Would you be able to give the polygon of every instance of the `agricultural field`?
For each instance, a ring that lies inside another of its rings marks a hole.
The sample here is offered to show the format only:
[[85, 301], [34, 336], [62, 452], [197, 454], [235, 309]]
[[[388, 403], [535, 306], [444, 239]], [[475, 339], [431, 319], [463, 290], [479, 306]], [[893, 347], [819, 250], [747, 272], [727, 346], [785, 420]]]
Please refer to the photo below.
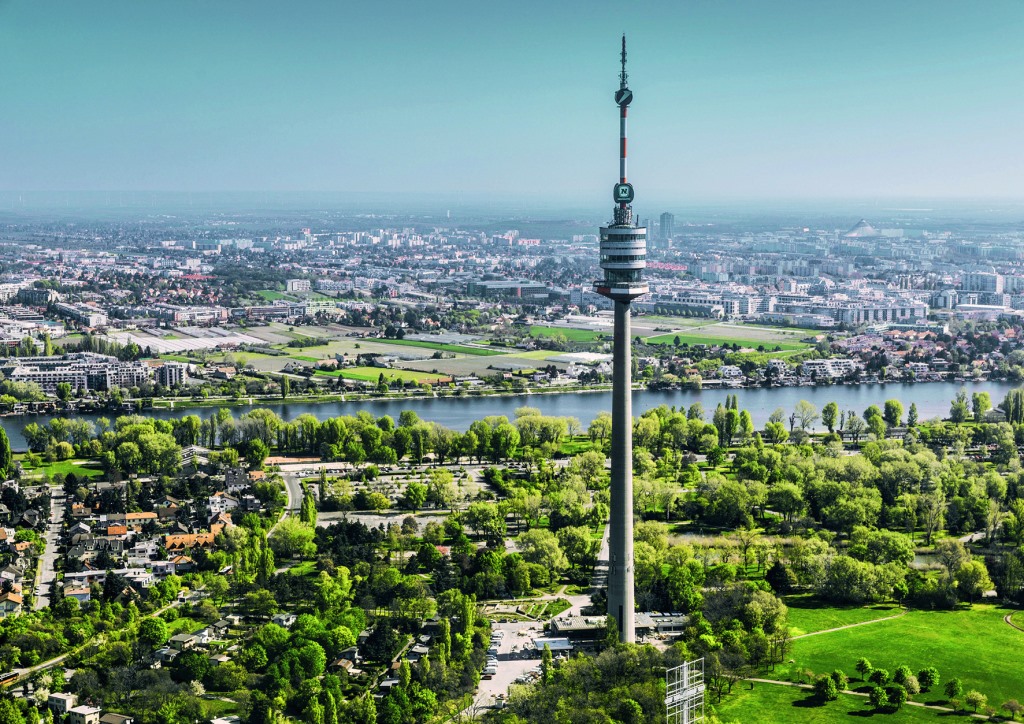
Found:
[[373, 338], [368, 340], [378, 344], [406, 346], [474, 356], [491, 356], [504, 354], [507, 350], [442, 343], [418, 340]]
[[404, 382], [435, 382], [444, 376], [438, 374], [426, 373], [409, 370], [401, 370], [372, 367], [348, 367], [343, 370], [317, 371], [316, 376], [342, 377], [349, 379], [368, 381], [377, 381], [382, 373], [387, 381], [398, 379]]
[[[965, 690], [976, 689], [989, 697], [989, 701], [997, 704], [1011, 698], [1024, 699], [1024, 684], [1019, 671], [1019, 653], [1024, 643], [1024, 633], [1006, 624], [1003, 618], [1010, 610], [991, 604], [975, 604], [972, 608], [953, 611], [930, 611], [912, 610], [898, 618], [795, 640], [789, 657], [796, 663], [779, 667], [777, 678], [792, 677], [798, 669], [809, 669], [819, 674], [839, 668], [855, 678], [854, 666], [859, 657], [867, 657], [875, 667], [894, 671], [897, 666], [905, 663], [915, 672], [929, 666], [937, 667], [944, 682], [954, 677], [962, 679]], [[919, 701], [934, 702], [945, 699], [940, 691], [917, 696]], [[860, 682], [851, 681], [854, 689]]]
[[816, 699], [811, 690], [792, 686], [758, 683], [751, 689], [749, 683], [741, 682], [718, 703], [714, 705], [723, 724], [838, 724], [862, 719], [874, 722], [896, 722], [900, 723], [970, 721], [969, 717], [908, 705], [896, 713], [876, 712], [865, 697], [842, 693], [837, 700], [823, 704]]
[[774, 349], [778, 347], [785, 351], [802, 350], [812, 346], [808, 343], [800, 341], [809, 333], [805, 330], [797, 331], [771, 327], [717, 323], [703, 326], [698, 329], [682, 329], [646, 338], [646, 342], [654, 344], [672, 344], [678, 335], [681, 344], [705, 344], [709, 345], [736, 344], [745, 347], [756, 348], [763, 345], [766, 349]]
[[567, 340], [575, 342], [593, 342], [598, 340], [603, 337], [610, 337], [612, 334], [612, 330], [603, 331], [566, 327], [540, 326], [534, 325], [529, 328], [530, 335], [536, 337], [551, 337], [559, 335], [564, 336]]

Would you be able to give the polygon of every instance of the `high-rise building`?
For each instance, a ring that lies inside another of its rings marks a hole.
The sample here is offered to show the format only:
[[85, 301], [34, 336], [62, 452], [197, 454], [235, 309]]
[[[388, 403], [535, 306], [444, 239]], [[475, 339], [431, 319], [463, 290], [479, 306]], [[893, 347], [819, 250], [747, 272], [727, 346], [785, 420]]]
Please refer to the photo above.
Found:
[[660, 235], [663, 240], [667, 242], [672, 239], [674, 232], [674, 215], [670, 213], [666, 212], [661, 214], [660, 219]]
[[641, 276], [646, 264], [646, 229], [636, 225], [631, 204], [634, 198], [634, 190], [627, 180], [627, 147], [626, 134], [627, 112], [633, 96], [627, 84], [626, 61], [626, 39], [622, 37], [620, 87], [613, 96], [620, 111], [620, 177], [613, 189], [614, 206], [612, 223], [600, 229], [600, 264], [605, 277], [595, 283], [595, 291], [613, 302], [614, 310], [612, 423], [609, 541], [608, 613], [616, 620], [621, 642], [635, 642], [632, 471], [631, 356], [630, 303], [648, 292], [648, 286]]

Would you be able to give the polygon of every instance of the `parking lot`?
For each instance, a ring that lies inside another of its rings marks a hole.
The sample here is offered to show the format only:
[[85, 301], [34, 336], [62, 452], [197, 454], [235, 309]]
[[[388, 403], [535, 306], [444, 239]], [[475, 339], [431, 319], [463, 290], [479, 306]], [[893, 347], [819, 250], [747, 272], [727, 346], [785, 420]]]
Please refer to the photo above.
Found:
[[479, 707], [493, 706], [499, 694], [504, 695], [515, 680], [529, 671], [540, 666], [540, 658], [528, 656], [534, 638], [543, 636], [543, 624], [539, 622], [518, 623], [495, 623], [492, 631], [502, 630], [506, 633], [499, 646], [497, 672], [491, 679], [481, 680], [475, 703]]

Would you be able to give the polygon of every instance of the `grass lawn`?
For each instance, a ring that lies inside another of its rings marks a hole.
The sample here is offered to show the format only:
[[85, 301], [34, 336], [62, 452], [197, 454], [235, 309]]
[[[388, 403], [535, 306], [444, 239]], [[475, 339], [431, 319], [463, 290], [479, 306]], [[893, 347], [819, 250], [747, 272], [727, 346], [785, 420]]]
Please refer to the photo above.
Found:
[[564, 440], [561, 444], [559, 450], [562, 454], [573, 456], [586, 452], [593, 449], [600, 449], [599, 445], [593, 442], [588, 438], [578, 438], [571, 440]]
[[[795, 668], [808, 668], [819, 674], [839, 668], [856, 678], [855, 663], [861, 657], [867, 657], [875, 667], [893, 671], [904, 663], [916, 672], [928, 666], [936, 666], [943, 682], [955, 677], [962, 680], [965, 691], [975, 689], [987, 695], [996, 705], [1011, 698], [1024, 699], [1024, 684], [1019, 673], [1019, 653], [1024, 643], [1024, 633], [1009, 626], [1002, 619], [1009, 610], [990, 604], [975, 604], [974, 608], [951, 611], [911, 611], [899, 618], [794, 641], [790, 657], [796, 664], [779, 667], [778, 679]], [[945, 699], [941, 691], [919, 695], [918, 700], [930, 703]], [[851, 687], [859, 686], [859, 682], [852, 681]]]
[[382, 372], [386, 380], [399, 379], [403, 381], [424, 382], [435, 382], [443, 376], [441, 375], [408, 370], [401, 370], [370, 367], [349, 367], [342, 370], [324, 371], [316, 371], [316, 376], [327, 376], [369, 381], [377, 381]]
[[559, 335], [563, 335], [567, 340], [577, 342], [592, 342], [597, 340], [602, 337], [611, 337], [611, 332], [596, 331], [589, 329], [583, 329], [562, 327], [542, 326], [534, 325], [529, 328], [530, 335], [536, 337], [549, 337]]
[[321, 358], [312, 357], [308, 356], [300, 355], [294, 355], [289, 357], [289, 359], [298, 361], [311, 362], [316, 362], [321, 361]]
[[475, 356], [493, 356], [507, 353], [507, 350], [496, 348], [473, 347], [473, 346], [442, 343], [418, 340], [374, 338], [365, 340], [376, 343], [415, 347]]
[[318, 575], [315, 561], [305, 561], [290, 568], [289, 571], [290, 575], [299, 576], [316, 576]]
[[186, 633], [191, 634], [203, 628], [204, 624], [200, 621], [184, 616], [166, 624], [169, 638], [180, 633]]
[[893, 604], [857, 607], [834, 607], [824, 603], [809, 594], [785, 597], [784, 601], [789, 609], [789, 618], [792, 634], [796, 636], [895, 615], [899, 613], [898, 607]]
[[238, 704], [232, 701], [225, 701], [215, 698], [203, 698], [202, 703], [203, 709], [207, 719], [219, 718], [235, 714], [240, 714], [241, 710]]
[[272, 301], [282, 300], [295, 301], [293, 297], [277, 291], [267, 290], [262, 290], [255, 293], [264, 299], [264, 300], [274, 302]]
[[41, 477], [45, 475], [52, 477], [58, 473], [65, 475], [72, 473], [79, 477], [86, 477], [90, 478], [103, 475], [102, 467], [95, 460], [77, 459], [72, 459], [51, 463], [44, 463], [38, 467], [25, 469], [26, 477]]
[[[906, 705], [897, 713], [875, 712], [866, 698], [852, 695], [842, 695], [835, 701], [822, 705], [814, 697], [810, 690], [786, 686], [757, 683], [752, 691], [748, 683], [741, 682], [715, 706], [722, 723], [730, 724], [835, 724], [863, 719], [878, 722], [918, 722], [967, 721], [968, 717]], [[709, 693], [706, 701], [712, 701], [714, 696]]]

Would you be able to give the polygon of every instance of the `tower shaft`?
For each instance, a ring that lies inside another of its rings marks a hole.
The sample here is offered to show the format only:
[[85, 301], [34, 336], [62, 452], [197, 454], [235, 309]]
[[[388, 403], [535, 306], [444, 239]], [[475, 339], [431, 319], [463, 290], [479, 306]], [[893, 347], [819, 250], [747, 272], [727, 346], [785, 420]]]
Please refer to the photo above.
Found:
[[614, 301], [614, 335], [610, 502], [609, 541], [608, 613], [616, 618], [621, 642], [635, 642], [634, 595], [632, 454], [631, 355], [631, 313], [629, 301]]

